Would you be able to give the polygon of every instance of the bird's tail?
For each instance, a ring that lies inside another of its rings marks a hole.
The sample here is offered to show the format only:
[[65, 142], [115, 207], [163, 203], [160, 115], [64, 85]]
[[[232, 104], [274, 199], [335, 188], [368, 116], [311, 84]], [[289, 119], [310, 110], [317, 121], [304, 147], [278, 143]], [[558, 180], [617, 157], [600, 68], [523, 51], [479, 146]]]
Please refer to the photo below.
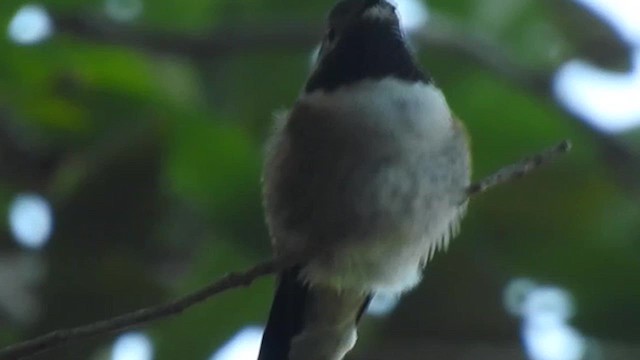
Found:
[[[341, 337], [349, 337], [348, 331], [352, 331], [355, 337], [355, 327], [371, 300], [371, 296], [366, 294], [355, 294], [347, 292], [336, 292], [331, 290], [314, 288], [310, 289], [308, 285], [299, 279], [300, 266], [286, 269], [281, 273], [268, 321], [263, 337], [258, 360], [289, 360], [293, 339], [304, 331], [305, 335], [299, 337], [297, 346], [303, 348], [309, 344], [318, 351], [335, 342], [339, 343]], [[317, 326], [330, 329], [336, 324], [336, 331], [320, 334], [313, 329]], [[313, 358], [314, 349], [309, 349], [309, 353], [304, 358]], [[345, 329], [344, 323], [352, 324]], [[301, 349], [296, 349], [295, 353], [299, 353]], [[332, 350], [326, 348], [323, 352]]]
[[302, 329], [304, 317], [306, 299], [308, 294], [308, 285], [298, 280], [300, 267], [296, 266], [283, 271], [279, 276], [277, 288], [270, 312], [268, 322], [263, 337], [258, 360], [287, 360], [290, 349], [291, 341]]

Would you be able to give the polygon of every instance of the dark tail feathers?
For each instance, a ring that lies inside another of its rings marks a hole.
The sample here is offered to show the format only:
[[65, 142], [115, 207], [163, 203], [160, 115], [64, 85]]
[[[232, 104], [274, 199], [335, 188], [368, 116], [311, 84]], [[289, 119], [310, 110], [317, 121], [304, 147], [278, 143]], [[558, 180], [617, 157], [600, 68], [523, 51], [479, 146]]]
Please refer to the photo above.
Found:
[[[279, 276], [279, 281], [266, 328], [263, 336], [258, 360], [287, 360], [290, 350], [291, 340], [302, 331], [304, 324], [305, 307], [309, 293], [309, 287], [299, 280], [300, 266], [296, 266], [283, 271]], [[356, 317], [356, 322], [358, 322], [369, 304], [372, 297], [370, 294], [366, 298]]]
[[288, 269], [282, 272], [279, 277], [279, 281], [266, 328], [263, 337], [258, 360], [286, 360], [289, 353], [292, 338], [302, 330], [306, 299], [308, 294], [308, 286], [297, 279], [301, 268], [298, 266]]

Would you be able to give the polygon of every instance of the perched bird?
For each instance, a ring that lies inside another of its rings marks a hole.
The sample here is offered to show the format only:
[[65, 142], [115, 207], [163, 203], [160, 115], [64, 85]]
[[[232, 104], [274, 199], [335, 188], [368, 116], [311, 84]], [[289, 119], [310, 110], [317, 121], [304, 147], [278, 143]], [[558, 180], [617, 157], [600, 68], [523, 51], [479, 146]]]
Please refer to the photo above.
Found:
[[443, 95], [426, 72], [421, 71], [402, 33], [394, 6], [383, 0], [342, 0], [335, 5], [328, 18], [328, 28], [311, 75], [291, 110], [276, 119], [276, 129], [267, 147], [263, 178], [263, 194], [266, 217], [275, 253], [281, 255], [300, 253], [312, 254], [309, 260], [303, 260], [279, 274], [277, 289], [261, 346], [259, 360], [340, 360], [355, 346], [357, 324], [373, 295], [379, 292], [402, 294], [420, 281], [423, 268], [437, 249], [446, 247], [466, 209], [465, 189], [470, 183], [470, 156], [467, 137], [463, 125], [454, 118]]

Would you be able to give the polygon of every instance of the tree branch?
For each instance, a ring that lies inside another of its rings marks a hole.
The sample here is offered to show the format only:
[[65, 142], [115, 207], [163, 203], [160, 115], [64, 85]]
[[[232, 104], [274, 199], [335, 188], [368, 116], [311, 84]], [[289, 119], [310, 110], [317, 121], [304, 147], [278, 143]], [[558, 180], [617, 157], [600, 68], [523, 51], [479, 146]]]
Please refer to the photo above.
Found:
[[[19, 359], [29, 357], [62, 345], [72, 340], [76, 340], [92, 337], [138, 326], [157, 320], [176, 315], [225, 291], [250, 285], [254, 280], [267, 275], [275, 273], [295, 263], [303, 261], [309, 257], [305, 255], [297, 254], [292, 256], [277, 258], [260, 263], [247, 270], [241, 272], [228, 274], [199, 290], [171, 302], [157, 306], [145, 308], [109, 319], [74, 328], [57, 330], [36, 338], [0, 349], [0, 359]], [[570, 150], [570, 143], [566, 140], [553, 147], [501, 169], [489, 176], [469, 186], [465, 191], [467, 199], [485, 192], [496, 186], [522, 177]]]
[[504, 167], [498, 171], [487, 177], [470, 185], [467, 189], [466, 193], [468, 198], [483, 193], [492, 188], [499, 185], [525, 176], [541, 166], [548, 163], [556, 158], [560, 155], [564, 154], [570, 151], [572, 145], [569, 140], [564, 140], [557, 145], [532, 156], [525, 158], [520, 161], [508, 166]]
[[[277, 21], [269, 24], [245, 24], [221, 25], [209, 32], [199, 35], [181, 34], [129, 27], [103, 19], [89, 16], [63, 15], [53, 14], [56, 29], [63, 33], [92, 41], [130, 47], [154, 53], [185, 56], [195, 60], [208, 60], [216, 57], [275, 50], [308, 51], [320, 38], [322, 25], [318, 23]], [[602, 132], [590, 125], [580, 117], [559, 104], [554, 94], [553, 83], [555, 69], [537, 69], [520, 61], [492, 38], [466, 29], [462, 24], [435, 12], [426, 27], [412, 34], [413, 40], [420, 46], [450, 51], [462, 57], [470, 59], [505, 82], [528, 92], [542, 100], [552, 103], [569, 119], [579, 124], [598, 144], [609, 168], [625, 190], [640, 200], [640, 187], [637, 182], [640, 175], [640, 156], [611, 135]], [[609, 59], [600, 58], [600, 62], [617, 62], [620, 51], [602, 52], [602, 38], [584, 39], [581, 49], [591, 49]], [[609, 35], [608, 40], [622, 42], [614, 48], [629, 47], [619, 39]], [[603, 20], [594, 17], [591, 21], [601, 21], [603, 26], [608, 26]], [[629, 176], [629, 168], [634, 169]]]
[[245, 271], [238, 273], [230, 273], [203, 288], [174, 301], [154, 307], [145, 308], [105, 320], [74, 328], [57, 330], [44, 335], [0, 350], [0, 359], [19, 359], [32, 356], [59, 346], [71, 340], [76, 340], [91, 337], [141, 325], [159, 319], [176, 315], [193, 306], [201, 303], [215, 295], [231, 289], [250, 285], [255, 279], [275, 272], [288, 264], [286, 259], [275, 259], [260, 263]]
[[465, 29], [464, 25], [439, 14], [434, 14], [427, 26], [420, 30], [412, 33], [412, 39], [421, 46], [430, 49], [438, 49], [451, 52], [457, 55], [461, 58], [470, 59], [495, 75], [503, 81], [513, 84], [539, 95], [545, 94], [551, 89], [553, 75], [550, 71], [533, 68], [520, 62], [501, 45], [489, 37]]
[[161, 54], [185, 56], [198, 60], [205, 60], [227, 55], [239, 55], [243, 53], [264, 51], [309, 49], [321, 36], [323, 27], [319, 24], [311, 24], [307, 22], [282, 21], [258, 24], [254, 23], [219, 25], [210, 32], [197, 35], [138, 28], [122, 25], [105, 19], [92, 16], [86, 16], [53, 14], [52, 19], [56, 28], [59, 32], [97, 43], [103, 43], [135, 48], [141, 50]]

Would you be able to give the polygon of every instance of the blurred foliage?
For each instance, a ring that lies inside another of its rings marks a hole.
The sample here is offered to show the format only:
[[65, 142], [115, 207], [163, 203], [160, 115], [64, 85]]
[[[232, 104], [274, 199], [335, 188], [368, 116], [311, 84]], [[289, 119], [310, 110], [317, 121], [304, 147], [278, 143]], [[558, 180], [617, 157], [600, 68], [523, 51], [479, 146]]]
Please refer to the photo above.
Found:
[[[307, 74], [310, 52], [299, 49], [238, 54], [195, 60], [175, 55], [152, 54], [133, 48], [98, 43], [63, 32], [36, 46], [18, 46], [5, 35], [0, 41], [0, 131], [6, 131], [37, 158], [47, 157], [51, 166], [34, 169], [35, 178], [13, 172], [0, 177], [0, 215], [4, 217], [13, 195], [27, 190], [42, 193], [54, 203], [56, 220], [54, 237], [39, 255], [48, 272], [36, 291], [43, 313], [34, 323], [16, 323], [0, 312], [0, 344], [6, 344], [57, 328], [81, 324], [164, 301], [193, 290], [228, 271], [240, 269], [269, 256], [269, 243], [262, 217], [259, 185], [262, 145], [271, 125], [271, 113], [292, 104]], [[640, 207], [616, 180], [603, 155], [601, 140], [552, 102], [506, 82], [463, 56], [419, 48], [421, 59], [435, 77], [456, 113], [465, 121], [473, 140], [474, 170], [478, 177], [564, 138], [572, 138], [575, 149], [569, 157], [520, 181], [500, 188], [473, 201], [462, 232], [447, 255], [439, 255], [427, 269], [424, 283], [407, 297], [389, 319], [365, 321], [358, 353], [363, 354], [377, 345], [375, 340], [442, 339], [452, 342], [516, 342], [519, 324], [504, 311], [501, 292], [510, 279], [523, 276], [569, 289], [577, 303], [576, 325], [586, 334], [605, 341], [637, 342], [640, 338], [640, 241]], [[580, 44], [572, 44], [582, 27], [564, 25], [562, 11], [545, 2], [488, 0], [432, 1], [429, 8], [497, 39], [511, 53], [533, 68], [551, 71], [564, 59], [579, 55]], [[181, 315], [147, 327], [156, 345], [156, 359], [205, 359], [242, 326], [264, 323], [270, 303], [272, 280], [262, 280], [250, 287], [229, 292]], [[156, 0], [148, 2], [133, 27], [202, 35], [216, 26], [236, 22], [318, 21], [333, 2], [314, 0]], [[82, 359], [106, 353], [112, 337], [76, 343], [38, 357], [44, 359]], [[103, 1], [51, 0], [40, 2], [53, 13], [102, 15]], [[5, 225], [0, 231], [0, 252], [5, 255], [26, 252], [14, 243]], [[0, 23], [7, 24], [24, 1], [1, 0]]]

